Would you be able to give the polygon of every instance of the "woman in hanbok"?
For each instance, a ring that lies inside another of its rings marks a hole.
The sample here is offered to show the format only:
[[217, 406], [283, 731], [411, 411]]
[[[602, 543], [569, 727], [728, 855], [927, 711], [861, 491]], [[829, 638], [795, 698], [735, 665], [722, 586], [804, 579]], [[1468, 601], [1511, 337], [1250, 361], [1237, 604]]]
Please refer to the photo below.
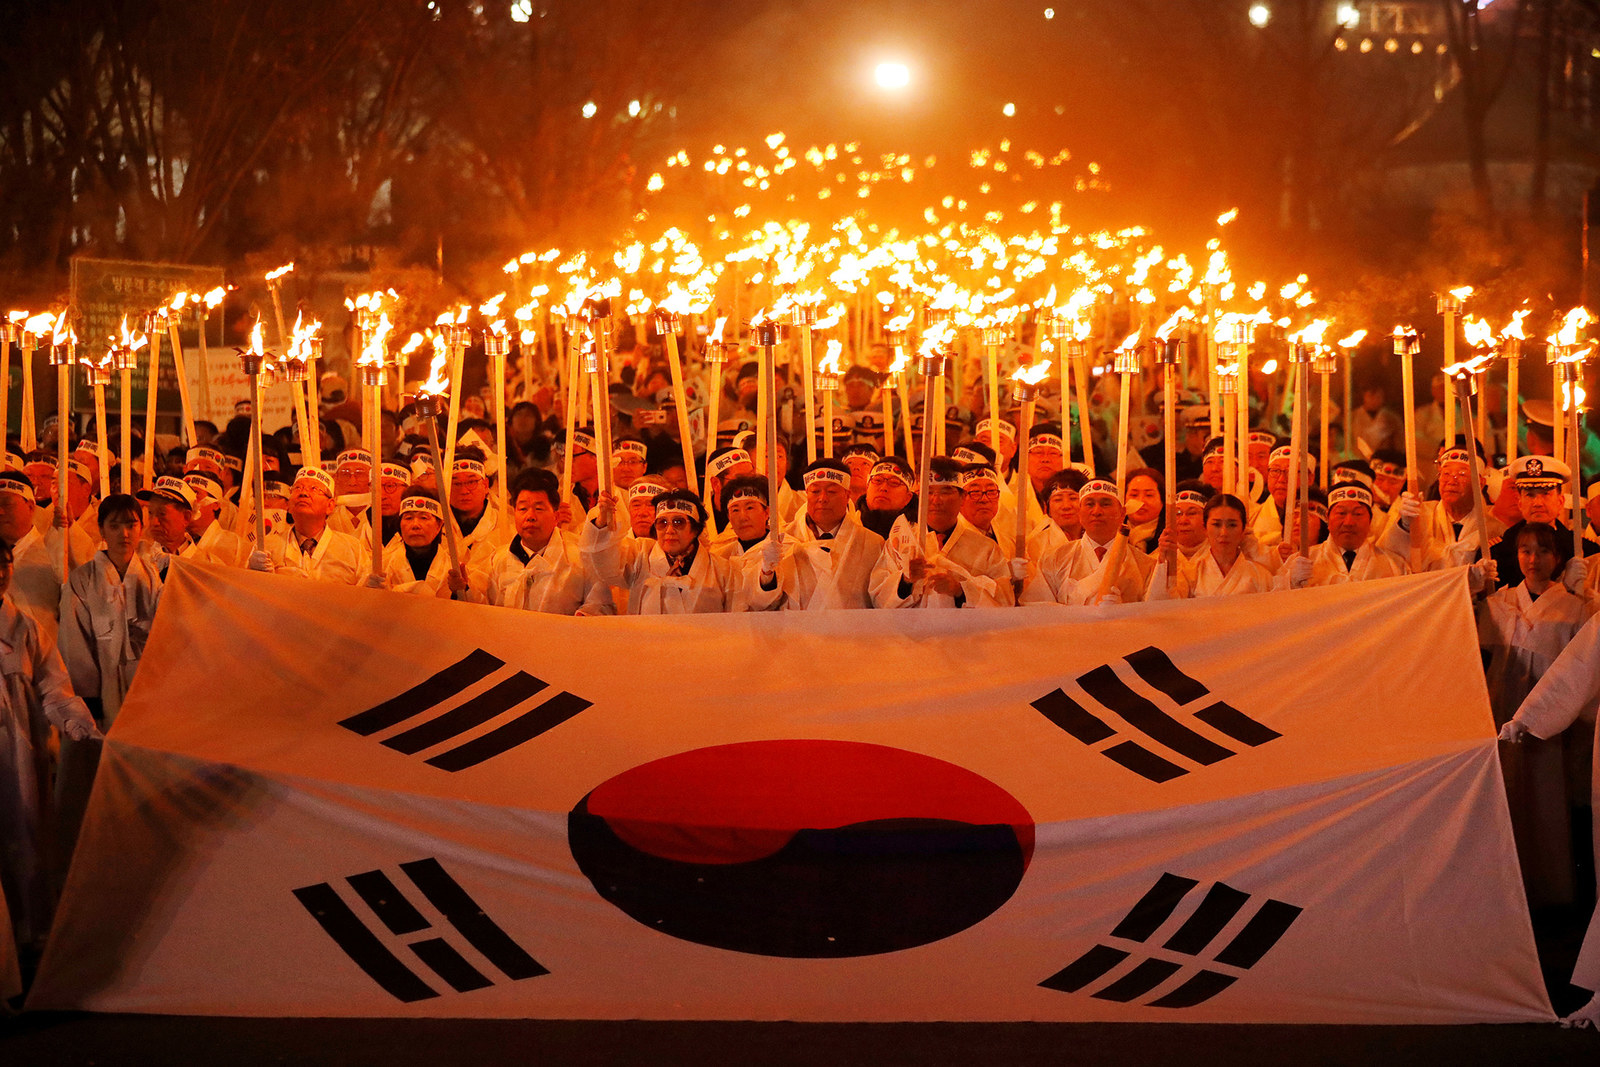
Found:
[[1247, 532], [1245, 503], [1232, 494], [1216, 494], [1206, 501], [1203, 510], [1207, 548], [1186, 559], [1177, 552], [1178, 544], [1171, 529], [1163, 530], [1158, 545], [1157, 562], [1146, 597], [1150, 600], [1183, 599], [1263, 592], [1271, 589], [1273, 576], [1267, 568], [1251, 559], [1242, 551]]
[[[1490, 595], [1479, 608], [1479, 642], [1484, 653], [1489, 700], [1496, 728], [1508, 723], [1531, 690], [1581, 627], [1588, 614], [1584, 601], [1567, 590], [1559, 579], [1570, 554], [1570, 541], [1548, 524], [1526, 524], [1517, 536], [1517, 558], [1523, 582]], [[1501, 758], [1509, 807], [1530, 907], [1572, 903], [1575, 891], [1568, 802], [1563, 751], [1570, 733], [1544, 740], [1530, 738], [1521, 745], [1502, 745]]]

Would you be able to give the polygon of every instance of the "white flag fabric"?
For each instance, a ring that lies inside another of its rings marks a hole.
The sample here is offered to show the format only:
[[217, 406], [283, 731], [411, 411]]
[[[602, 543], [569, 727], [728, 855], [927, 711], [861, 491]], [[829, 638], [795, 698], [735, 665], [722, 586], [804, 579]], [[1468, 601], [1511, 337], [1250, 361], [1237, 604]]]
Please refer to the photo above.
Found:
[[567, 619], [176, 562], [137, 681], [109, 739], [51, 943], [29, 1001], [30, 1008], [199, 1014], [803, 1020], [991, 1020], [1454, 1024], [1551, 1020], [1520, 883], [1463, 571], [1289, 593], [1100, 609], [809, 613]]

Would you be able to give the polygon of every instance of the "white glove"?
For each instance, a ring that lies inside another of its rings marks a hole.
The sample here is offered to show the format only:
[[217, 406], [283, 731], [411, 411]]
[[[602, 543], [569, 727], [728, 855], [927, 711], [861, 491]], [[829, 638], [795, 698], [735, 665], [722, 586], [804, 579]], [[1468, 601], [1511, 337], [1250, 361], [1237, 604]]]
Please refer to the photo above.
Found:
[[783, 547], [781, 543], [769, 537], [763, 545], [761, 553], [762, 565], [762, 571], [765, 575], [774, 573], [782, 555]]
[[1406, 491], [1401, 494], [1396, 505], [1401, 527], [1409, 530], [1411, 522], [1419, 516], [1422, 508], [1422, 501], [1416, 494]]
[[251, 551], [248, 562], [248, 569], [261, 572], [268, 572], [272, 571], [271, 559], [268, 553], [259, 549]]
[[1574, 557], [1567, 565], [1564, 572], [1563, 583], [1567, 590], [1574, 594], [1580, 594], [1586, 584], [1588, 573], [1587, 560], [1581, 557]]
[[1011, 578], [1015, 581], [1023, 581], [1026, 579], [1029, 560], [1021, 557], [1008, 560]]
[[1102, 605], [1119, 605], [1123, 603], [1123, 599], [1119, 589], [1115, 586], [1113, 586], [1097, 600], [1097, 604]]
[[1313, 573], [1313, 562], [1306, 556], [1296, 556], [1289, 561], [1291, 586], [1295, 588], [1301, 588], [1309, 581]]
[[1524, 724], [1514, 718], [1503, 725], [1498, 734], [1499, 741], [1514, 743], [1519, 743], [1531, 733]]
[[381, 574], [373, 574], [369, 573], [363, 581], [365, 587], [371, 589], [382, 589], [386, 587], [386, 583], [385, 576]]
[[1496, 561], [1491, 557], [1486, 557], [1471, 565], [1469, 573], [1469, 586], [1474, 593], [1494, 586], [1498, 581], [1498, 570]]

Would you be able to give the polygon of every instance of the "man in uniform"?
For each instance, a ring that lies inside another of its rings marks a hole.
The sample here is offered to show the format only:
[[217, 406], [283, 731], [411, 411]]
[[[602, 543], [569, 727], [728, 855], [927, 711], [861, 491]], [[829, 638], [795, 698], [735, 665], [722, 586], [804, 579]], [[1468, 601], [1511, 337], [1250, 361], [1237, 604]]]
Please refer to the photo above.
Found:
[[[1568, 520], [1565, 489], [1571, 477], [1570, 469], [1565, 463], [1551, 456], [1525, 455], [1512, 462], [1507, 472], [1515, 487], [1520, 519], [1506, 529], [1500, 541], [1491, 548], [1491, 556], [1496, 564], [1496, 579], [1506, 587], [1516, 587], [1523, 580], [1517, 560], [1517, 537], [1528, 523], [1544, 523], [1555, 527], [1560, 535], [1570, 540], [1572, 535]], [[1575, 558], [1569, 561], [1561, 579], [1569, 592], [1579, 593], [1585, 587], [1588, 567], [1585, 558]], [[1600, 545], [1585, 541], [1584, 555], [1600, 550]]]

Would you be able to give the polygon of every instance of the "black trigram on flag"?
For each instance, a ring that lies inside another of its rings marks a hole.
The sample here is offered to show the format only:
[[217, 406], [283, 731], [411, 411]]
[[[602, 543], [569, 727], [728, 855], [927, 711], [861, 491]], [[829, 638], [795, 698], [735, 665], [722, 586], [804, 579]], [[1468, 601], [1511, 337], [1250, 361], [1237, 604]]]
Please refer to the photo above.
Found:
[[[496, 924], [434, 858], [399, 864], [408, 882], [481, 959], [476, 963], [442, 935], [404, 941], [404, 947], [455, 992], [467, 992], [496, 984], [484, 971], [492, 968], [512, 980], [528, 979], [549, 973]], [[399, 1000], [407, 1003], [441, 996], [441, 992], [411, 968], [329, 882], [293, 889], [294, 895], [332, 939], [377, 984]], [[399, 939], [426, 932], [441, 932], [384, 870], [373, 870], [343, 879], [387, 931]]]
[[[1148, 1007], [1185, 1008], [1201, 1004], [1231, 986], [1272, 949], [1301, 914], [1302, 908], [1269, 898], [1251, 910], [1252, 896], [1220, 882], [1212, 883], [1180, 923], [1174, 917], [1199, 882], [1165, 872], [1152, 889], [1141, 898], [1105, 939], [1112, 944], [1099, 944], [1039, 985], [1066, 993], [1086, 992], [1098, 999], [1126, 1004], [1159, 992], [1154, 1000], [1142, 1001]], [[1153, 937], [1165, 927], [1174, 927], [1169, 936], [1159, 942]], [[1236, 920], [1247, 914], [1241, 926]]]
[[[1076, 677], [1076, 684], [1087, 697], [1168, 752], [1200, 766], [1212, 765], [1237, 754], [1236, 750], [1194, 729], [1184, 718], [1191, 718], [1233, 741], [1254, 748], [1282, 735], [1221, 701], [1210, 701], [1207, 687], [1183, 673], [1161, 649], [1150, 646], [1122, 658], [1142, 683], [1178, 707], [1185, 717], [1175, 716], [1135, 689], [1108, 663]], [[1123, 732], [1059, 688], [1032, 702], [1032, 706], [1062, 730], [1131, 771], [1157, 784], [1189, 773], [1190, 768], [1156, 752], [1139, 741], [1123, 738]]]
[[[443, 745], [509, 713], [549, 687], [546, 682], [517, 669], [477, 695], [436, 716], [401, 730], [382, 740], [381, 744], [409, 756]], [[507, 665], [481, 648], [398, 696], [338, 723], [361, 736], [372, 736], [444, 707], [469, 689]], [[533, 739], [590, 707], [590, 702], [567, 692], [556, 692], [532, 708], [510, 718], [488, 731], [425, 759], [426, 764], [453, 772], [472, 767]]]

